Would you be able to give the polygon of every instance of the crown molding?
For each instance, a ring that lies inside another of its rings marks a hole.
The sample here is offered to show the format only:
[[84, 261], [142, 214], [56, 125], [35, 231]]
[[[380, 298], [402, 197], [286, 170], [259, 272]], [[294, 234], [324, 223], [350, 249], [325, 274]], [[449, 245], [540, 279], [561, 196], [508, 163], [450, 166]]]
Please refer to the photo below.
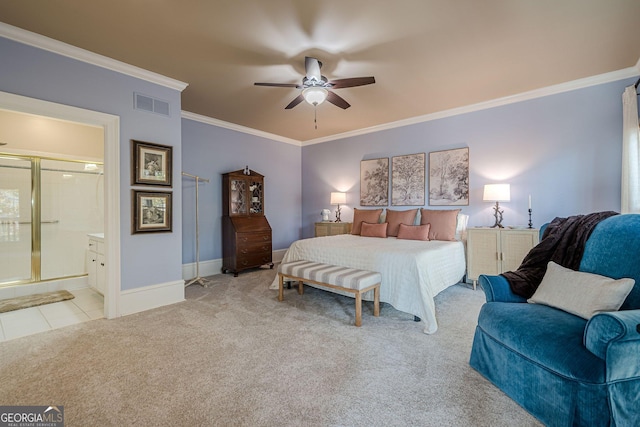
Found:
[[640, 76], [640, 58], [635, 66], [616, 71], [567, 82], [506, 97], [420, 116], [352, 131], [304, 141], [300, 141], [246, 127], [201, 115], [184, 111], [181, 113], [183, 118], [262, 137], [299, 146], [304, 146], [327, 142], [396, 128], [440, 119], [488, 109], [566, 92], [635, 77]]
[[497, 99], [442, 111], [425, 115], [379, 125], [325, 137], [303, 141], [302, 146], [310, 145], [382, 131], [391, 129], [450, 117], [520, 102], [584, 88], [634, 77], [640, 76], [640, 58], [635, 66], [616, 71], [576, 80]]
[[236, 124], [205, 116], [183, 110], [181, 114], [182, 118], [232, 130], [247, 134], [265, 138], [272, 140], [299, 146], [301, 146], [301, 141], [262, 131]]
[[17, 42], [38, 48], [100, 67], [147, 81], [182, 92], [188, 85], [188, 83], [182, 82], [111, 58], [41, 35], [4, 23], [0, 22], [0, 36]]

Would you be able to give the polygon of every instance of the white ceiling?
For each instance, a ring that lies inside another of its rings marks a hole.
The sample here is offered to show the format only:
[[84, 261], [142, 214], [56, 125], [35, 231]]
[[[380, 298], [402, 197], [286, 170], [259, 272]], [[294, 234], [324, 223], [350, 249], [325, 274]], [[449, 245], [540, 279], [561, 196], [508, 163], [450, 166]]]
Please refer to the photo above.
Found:
[[[182, 110], [300, 141], [309, 141], [519, 94], [524, 92], [633, 67], [640, 57], [640, 0], [300, 0], [41, 0], [0, 2], [0, 21], [136, 66], [188, 83], [182, 97]], [[322, 73], [330, 79], [366, 76], [375, 76], [375, 85], [335, 90], [352, 105], [345, 111], [327, 102], [317, 107], [318, 129], [314, 129], [314, 106], [303, 103], [289, 111], [283, 108], [300, 93], [296, 88], [254, 87], [253, 82], [300, 83], [304, 70], [304, 56], [315, 56], [324, 63]]]

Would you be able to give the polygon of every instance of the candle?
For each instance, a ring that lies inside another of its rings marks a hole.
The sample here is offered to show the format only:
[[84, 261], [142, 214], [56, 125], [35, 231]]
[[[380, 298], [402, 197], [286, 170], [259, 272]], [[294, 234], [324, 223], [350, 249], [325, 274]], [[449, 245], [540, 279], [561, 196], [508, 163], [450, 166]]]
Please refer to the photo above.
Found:
[[531, 195], [529, 195], [528, 200], [528, 208], [531, 209]]

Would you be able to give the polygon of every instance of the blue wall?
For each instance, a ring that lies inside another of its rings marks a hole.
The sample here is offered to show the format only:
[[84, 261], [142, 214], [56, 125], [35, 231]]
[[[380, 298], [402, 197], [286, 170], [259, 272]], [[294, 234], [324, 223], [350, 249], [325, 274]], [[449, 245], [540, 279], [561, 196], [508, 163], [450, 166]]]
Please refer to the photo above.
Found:
[[[9, 40], [0, 37], [0, 91], [120, 116], [120, 160], [121, 288], [124, 290], [174, 281], [182, 279], [181, 254], [182, 237], [181, 188], [180, 181], [181, 145], [180, 92], [172, 89]], [[131, 234], [131, 183], [130, 139], [153, 142], [174, 147], [173, 154], [174, 169], [173, 174], [173, 232], [136, 235]], [[132, 109], [134, 91], [168, 101], [171, 106], [171, 118]]]
[[[537, 226], [556, 217], [602, 210], [620, 210], [621, 120], [621, 92], [634, 79], [619, 81], [461, 115], [314, 145], [300, 147], [199, 122], [180, 118], [180, 95], [178, 91], [8, 40], [0, 37], [0, 91], [7, 92], [120, 116], [121, 226], [122, 290], [182, 279], [182, 263], [195, 262], [195, 193], [193, 181], [180, 176], [181, 170], [204, 177], [212, 182], [200, 186], [201, 261], [222, 258], [220, 230], [221, 202], [221, 174], [248, 166], [266, 177], [266, 214], [273, 228], [274, 250], [287, 248], [292, 241], [313, 235], [313, 223], [320, 220], [320, 210], [329, 207], [330, 191], [348, 191], [347, 205], [343, 210], [343, 220], [350, 220], [359, 199], [360, 160], [465, 147], [470, 148], [470, 205], [461, 208], [471, 216], [469, 225], [489, 225], [493, 223], [491, 204], [481, 201], [483, 184], [493, 182], [510, 182], [512, 187], [512, 200], [503, 204], [506, 225], [527, 224], [527, 195], [533, 196], [533, 224]], [[130, 235], [130, 142], [131, 138], [174, 146], [173, 196], [174, 200], [173, 233]], [[134, 91], [169, 101], [173, 110], [170, 118], [133, 110]]]
[[[222, 259], [221, 217], [222, 213], [222, 173], [243, 169], [247, 165], [253, 170], [265, 176], [265, 214], [272, 228], [273, 250], [289, 248], [290, 243], [301, 238], [301, 148], [295, 145], [271, 140], [235, 131], [188, 119], [182, 119], [182, 139], [183, 171], [210, 180], [210, 182], [200, 184], [199, 197], [200, 261]], [[195, 182], [192, 178], [182, 177], [183, 199], [183, 227], [182, 258], [184, 263], [195, 262]]]
[[[493, 225], [493, 204], [482, 201], [483, 186], [487, 183], [503, 182], [511, 184], [511, 201], [502, 203], [505, 225], [526, 225], [528, 220], [528, 196], [531, 194], [534, 226], [539, 226], [557, 216], [566, 216], [604, 210], [620, 210], [622, 115], [621, 95], [625, 87], [634, 83], [634, 79], [609, 83], [465, 114], [303, 147], [302, 162], [303, 204], [302, 209], [303, 237], [313, 236], [313, 223], [320, 220], [320, 210], [333, 207], [328, 204], [330, 191], [347, 191], [347, 206], [342, 209], [343, 220], [352, 220], [353, 207], [359, 207], [360, 160], [426, 152], [428, 168], [428, 152], [466, 147], [470, 149], [470, 205], [461, 207], [463, 212], [470, 215], [470, 226]], [[439, 210], [452, 207], [432, 207]], [[390, 207], [394, 209], [408, 209], [403, 207]]]

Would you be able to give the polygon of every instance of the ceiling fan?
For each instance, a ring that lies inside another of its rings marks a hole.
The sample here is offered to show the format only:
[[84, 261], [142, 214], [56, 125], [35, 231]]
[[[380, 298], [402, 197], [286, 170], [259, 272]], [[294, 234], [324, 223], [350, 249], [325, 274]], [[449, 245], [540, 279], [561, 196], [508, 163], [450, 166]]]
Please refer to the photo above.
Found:
[[338, 89], [366, 85], [375, 83], [375, 77], [362, 77], [338, 79], [330, 81], [324, 76], [322, 76], [320, 70], [323, 64], [318, 59], [311, 57], [305, 57], [305, 68], [306, 74], [302, 80], [302, 84], [276, 83], [253, 83], [258, 86], [289, 87], [298, 89], [302, 89], [302, 93], [287, 105], [284, 109], [292, 109], [304, 100], [310, 104], [316, 106], [325, 101], [325, 100], [343, 109], [349, 108], [350, 104], [340, 96], [328, 89]]

